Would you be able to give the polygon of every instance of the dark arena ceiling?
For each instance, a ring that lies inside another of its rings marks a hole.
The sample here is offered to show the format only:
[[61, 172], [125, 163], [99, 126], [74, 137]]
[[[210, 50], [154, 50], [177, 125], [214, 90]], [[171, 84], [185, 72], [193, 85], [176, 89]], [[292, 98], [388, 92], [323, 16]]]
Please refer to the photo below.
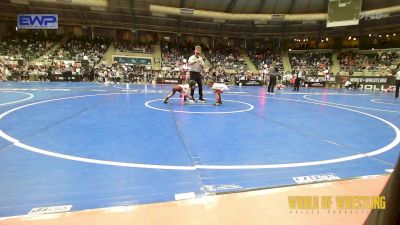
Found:
[[[17, 14], [34, 14], [53, 13], [59, 15], [59, 24], [88, 27], [99, 27], [171, 33], [190, 34], [210, 36], [257, 37], [270, 37], [289, 38], [296, 37], [300, 34], [337, 36], [342, 35], [363, 35], [373, 32], [396, 32], [400, 31], [400, 7], [400, 0], [362, 0], [361, 12], [378, 9], [389, 8], [396, 8], [379, 19], [360, 19], [360, 25], [335, 28], [326, 28], [326, 19], [313, 19], [313, 16], [326, 16], [329, 0], [70, 0], [0, 0], [0, 20], [9, 22], [16, 21]], [[304, 19], [290, 20], [282, 19], [280, 15], [295, 15], [300, 13]], [[273, 20], [258, 19], [267, 14], [276, 16]], [[257, 19], [245, 18], [242, 14], [258, 14]], [[204, 15], [194, 15], [193, 12], [205, 12]], [[355, 0], [333, 0], [337, 1], [357, 1]], [[164, 11], [165, 7], [169, 11]]]

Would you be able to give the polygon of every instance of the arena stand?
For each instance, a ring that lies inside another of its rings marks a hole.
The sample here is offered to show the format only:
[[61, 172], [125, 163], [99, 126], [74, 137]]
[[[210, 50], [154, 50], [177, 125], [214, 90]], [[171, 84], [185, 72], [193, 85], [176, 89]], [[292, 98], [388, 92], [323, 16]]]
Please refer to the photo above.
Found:
[[387, 75], [392, 73], [396, 69], [396, 65], [400, 62], [400, 58], [397, 49], [389, 49], [387, 50], [360, 50], [344, 51], [340, 54], [339, 58], [340, 62], [340, 67], [341, 71], [347, 72], [350, 74], [377, 75]]
[[282, 61], [282, 59], [279, 53], [274, 52], [267, 49], [255, 48], [248, 50], [248, 54], [254, 64], [257, 68], [259, 70], [265, 69], [265, 65], [269, 65], [273, 62], [275, 62], [277, 67], [279, 68], [279, 71], [284, 71], [284, 67]]
[[123, 40], [119, 40], [114, 42], [114, 46], [116, 51], [125, 52], [139, 53], [152, 54], [154, 53], [154, 43], [150, 42], [133, 41]]
[[308, 74], [312, 74], [316, 75], [319, 72], [326, 70], [330, 70], [332, 65], [332, 54], [330, 53], [321, 53], [317, 51], [308, 52], [308, 51], [302, 52], [304, 51], [291, 51], [290, 55], [289, 55], [292, 68], [296, 69], [299, 68], [304, 68], [307, 73]]
[[184, 42], [176, 44], [169, 42], [160, 42], [161, 50], [162, 60], [161, 64], [162, 76], [171, 77], [176, 77], [174, 78], [180, 77], [181, 71], [189, 69], [185, 67], [188, 59], [193, 53], [193, 50], [195, 46], [193, 43], [188, 42]]
[[[83, 81], [147, 83], [155, 82], [157, 78], [175, 78], [186, 79], [188, 69], [186, 61], [193, 53], [193, 47], [198, 44], [190, 41], [184, 41], [177, 44], [168, 41], [161, 41], [158, 45], [153, 42], [127, 41], [115, 41], [113, 48], [109, 48], [112, 42], [109, 38], [86, 38], [66, 37], [60, 42], [43, 38], [32, 39], [28, 34], [27, 39], [20, 41], [19, 36], [3, 38], [3, 46], [8, 46], [2, 50], [1, 80], [38, 80], [42, 81], [49, 80], [53, 74], [61, 75], [68, 71]], [[252, 47], [246, 50], [249, 57], [258, 69], [258, 73], [250, 71], [243, 59], [245, 57], [239, 47], [226, 46], [210, 47], [206, 45], [201, 45], [203, 49], [203, 58], [211, 63], [204, 74], [204, 78], [239, 86], [240, 81], [247, 80], [254, 80], [265, 81], [266, 77], [264, 72], [265, 66], [275, 62], [279, 68], [282, 76], [278, 82], [289, 83], [291, 75], [289, 71], [284, 71], [281, 54], [265, 49]], [[336, 74], [347, 75], [391, 75], [394, 68], [399, 61], [396, 49], [377, 50], [366, 51], [350, 49], [343, 49], [336, 62], [340, 62], [340, 71]], [[326, 76], [325, 72], [329, 71], [331, 81], [335, 79], [331, 69], [333, 65], [332, 50], [328, 49], [318, 49], [314, 50], [288, 50], [291, 67], [295, 70], [305, 67], [307, 76], [313, 77], [311, 81], [325, 81], [317, 76]], [[153, 54], [151, 57], [155, 57], [154, 52], [155, 46], [159, 46], [160, 50], [161, 66], [160, 70], [149, 69], [140, 65], [131, 65], [110, 63], [104, 60], [104, 55], [108, 49], [112, 49], [111, 55], [116, 52], [130, 54]], [[31, 61], [22, 62], [17, 60], [19, 58], [31, 59]], [[57, 45], [53, 52], [47, 51]], [[32, 61], [39, 58], [43, 59], [38, 62]]]

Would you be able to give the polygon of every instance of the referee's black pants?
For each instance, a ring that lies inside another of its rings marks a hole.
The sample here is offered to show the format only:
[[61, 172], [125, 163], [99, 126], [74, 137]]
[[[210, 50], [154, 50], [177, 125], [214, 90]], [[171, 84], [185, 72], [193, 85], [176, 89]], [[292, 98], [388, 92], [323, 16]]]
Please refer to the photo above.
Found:
[[[203, 85], [202, 77], [200, 73], [201, 72], [198, 72], [190, 71], [190, 80], [194, 80], [198, 85], [199, 93], [199, 100], [204, 100], [203, 97], [202, 87]], [[191, 96], [194, 100], [194, 89], [191, 89]]]
[[276, 76], [274, 75], [272, 75], [271, 74], [269, 83], [268, 88], [268, 92], [274, 93], [272, 92], [274, 92], [274, 88], [276, 84]]
[[395, 96], [396, 100], [399, 96], [400, 82], [400, 80], [396, 80], [396, 85]]
[[293, 91], [299, 91], [300, 84], [301, 82], [301, 78], [296, 78], [295, 80], [294, 87]]

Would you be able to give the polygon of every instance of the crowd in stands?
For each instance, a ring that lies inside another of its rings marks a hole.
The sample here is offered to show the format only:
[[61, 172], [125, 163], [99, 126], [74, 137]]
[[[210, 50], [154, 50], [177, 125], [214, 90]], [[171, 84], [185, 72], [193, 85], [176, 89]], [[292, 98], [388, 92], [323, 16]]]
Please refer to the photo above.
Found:
[[307, 52], [305, 53], [299, 53], [295, 54], [291, 53], [289, 56], [289, 58], [292, 68], [300, 67], [304, 68], [307, 73], [310, 74], [318, 74], [318, 72], [326, 70], [330, 70], [332, 65], [332, 54], [326, 53]]
[[[222, 74], [221, 70], [222, 71], [232, 73], [241, 73], [245, 72], [248, 68], [244, 60], [243, 56], [241, 56], [239, 49], [227, 46], [221, 46], [213, 48], [208, 46], [202, 45], [202, 51], [205, 57], [205, 60], [210, 62], [209, 68], [214, 70], [214, 72], [218, 74]], [[184, 42], [176, 45], [168, 42], [161, 43], [162, 57], [162, 68], [165, 70], [174, 70], [172, 71], [187, 70], [187, 65], [186, 63], [189, 57], [193, 54], [194, 44], [189, 42]]]
[[[232, 83], [236, 80], [243, 79], [258, 79], [259, 75], [254, 74], [249, 71], [238, 48], [234, 48], [227, 46], [221, 46], [213, 48], [208, 46], [202, 45], [202, 51], [206, 60], [210, 62], [209, 68], [208, 68], [202, 73], [205, 80], [211, 79], [218, 82], [228, 83]], [[162, 55], [162, 72], [159, 76], [163, 77], [184, 78], [188, 76], [187, 73], [188, 69], [187, 61], [190, 56], [193, 55], [193, 51], [195, 44], [188, 42], [184, 42], [177, 45], [165, 42], [161, 43]]]
[[53, 47], [55, 40], [46, 39], [43, 35], [35, 32], [23, 33], [25, 34], [15, 33], [9, 34], [5, 36], [1, 39], [0, 55], [7, 56], [13, 60], [23, 59], [29, 61], [38, 58], [43, 55]]
[[125, 52], [136, 53], [153, 54], [154, 52], [154, 43], [150, 42], [146, 43], [138, 41], [119, 40], [114, 42], [114, 47], [116, 51]]
[[[92, 67], [100, 62], [111, 41], [104, 38], [96, 38], [92, 40], [88, 40], [75, 38], [68, 38], [60, 42], [58, 48], [50, 53], [51, 47], [55, 46], [53, 41], [38, 37], [36, 41], [27, 41], [35, 39], [23, 39], [21, 43], [31, 43], [30, 45], [26, 45], [19, 43], [18, 35], [8, 39], [5, 43], [16, 43], [10, 44], [5, 48], [1, 54], [1, 66], [0, 68], [3, 79], [16, 81], [33, 80], [49, 80], [51, 74], [59, 74], [70, 73], [74, 75], [80, 76], [87, 72]], [[13, 55], [12, 53], [17, 53], [20, 48], [25, 48], [31, 51], [35, 50], [33, 57], [27, 57], [22, 53], [22, 57]], [[24, 33], [25, 38], [31, 37], [30, 33]], [[41, 61], [37, 61], [40, 57]], [[36, 46], [35, 48], [31, 46]]]
[[15, 61], [1, 60], [0, 65], [0, 80], [5, 81], [24, 81], [31, 80], [31, 79], [44, 81], [47, 80], [48, 70], [48, 66], [42, 65], [27, 65], [19, 66]]
[[[225, 70], [221, 68], [216, 68], [218, 69], [211, 69], [210, 71], [204, 72], [202, 73], [204, 81], [205, 80], [212, 80], [215, 82], [223, 83], [228, 84], [237, 84], [241, 80], [258, 80], [262, 81], [267, 77], [260, 74], [256, 74], [248, 70], [246, 71], [239, 71]], [[186, 79], [187, 80], [189, 76], [187, 72], [183, 72], [180, 70], [163, 70], [155, 77], [166, 78], [180, 78], [185, 80]]]
[[167, 70], [177, 70], [185, 64], [189, 57], [193, 54], [194, 44], [189, 42], [183, 42], [178, 44], [174, 44], [169, 42], [164, 42], [160, 43], [161, 48], [162, 60], [162, 69]]
[[226, 71], [222, 68], [217, 68], [209, 73], [208, 75], [209, 75], [208, 79], [212, 79], [215, 82], [224, 83], [229, 84], [233, 82], [237, 82], [240, 79], [250, 79], [250, 73], [245, 73], [248, 72], [243, 70], [241, 71], [233, 72], [232, 70], [228, 70]]
[[109, 46], [111, 41], [105, 38], [96, 37], [93, 40], [89, 39], [72, 38], [64, 40], [60, 43], [60, 47], [56, 49], [52, 55], [49, 55], [49, 59], [58, 60], [64, 60], [79, 61], [88, 60], [91, 65], [95, 65], [100, 62], [104, 54], [107, 50]]
[[99, 65], [94, 67], [90, 75], [90, 79], [99, 82], [116, 82], [116, 83], [120, 82], [141, 83], [152, 83], [152, 80], [158, 75], [150, 69], [148, 69], [144, 66], [138, 65], [132, 65], [130, 66], [118, 64], [114, 64], [110, 66], [104, 65]]
[[279, 71], [283, 71], [284, 69], [282, 61], [279, 53], [275, 53], [269, 50], [265, 49], [251, 49], [247, 52], [250, 58], [258, 70], [262, 70], [263, 69], [268, 65], [273, 64], [271, 63], [275, 62], [277, 67], [278, 67]]
[[0, 80], [19, 81], [37, 80], [42, 81], [49, 81], [53, 75], [62, 77], [71, 76], [75, 76], [77, 80], [103, 82], [122, 82], [141, 83], [146, 82], [151, 83], [153, 78], [157, 78], [158, 74], [145, 66], [131, 65], [133, 66], [122, 65], [114, 63], [113, 65], [100, 64], [93, 66], [83, 66], [78, 63], [66, 63], [63, 61], [54, 61], [49, 65], [26, 65], [20, 66], [12, 62], [2, 60], [0, 63]]
[[240, 49], [238, 48], [227, 46], [217, 46], [219, 47], [209, 48], [204, 50], [205, 53], [207, 57], [210, 61], [213, 68], [220, 68], [224, 70], [228, 70], [243, 71], [248, 69], [248, 67], [244, 60], [244, 59], [240, 52]]
[[339, 57], [341, 70], [349, 72], [349, 74], [353, 74], [353, 72], [362, 72], [366, 71], [375, 72], [380, 75], [386, 75], [395, 69], [397, 64], [400, 60], [400, 58], [398, 54], [394, 52], [382, 53], [370, 53], [366, 54], [349, 52], [347, 53], [342, 53]]
[[[166, 42], [160, 42], [162, 61], [161, 71], [154, 71], [146, 65], [122, 65], [115, 63], [108, 66], [103, 59], [104, 54], [111, 44], [111, 40], [105, 38], [81, 39], [76, 37], [50, 40], [32, 32], [22, 36], [16, 35], [10, 35], [2, 37], [0, 53], [0, 80], [11, 80], [15, 81], [34, 80], [47, 81], [53, 74], [71, 74], [80, 77], [83, 81], [150, 83], [158, 78], [177, 78], [188, 79], [188, 70], [187, 59], [192, 55], [195, 44], [191, 42], [184, 42], [177, 44]], [[211, 79], [217, 82], [236, 84], [242, 80], [256, 80], [263, 81], [267, 80], [267, 68], [273, 63], [279, 70], [279, 79], [286, 83], [293, 78], [293, 71], [284, 72], [282, 60], [279, 54], [265, 49], [249, 49], [247, 53], [259, 72], [255, 73], [249, 70], [239, 48], [227, 46], [210, 47], [202, 45], [203, 53], [207, 67], [203, 74], [204, 79]], [[379, 75], [386, 75], [393, 71], [400, 60], [399, 56], [396, 52], [358, 53], [349, 52], [339, 55], [340, 67], [341, 71], [380, 71]], [[329, 77], [324, 80], [334, 77], [330, 70], [332, 63], [332, 54], [312, 52], [300, 53], [290, 52], [289, 59], [292, 67], [296, 70], [303, 69], [308, 76], [312, 77], [323, 74]], [[143, 53], [154, 53], [154, 45], [150, 43], [144, 43], [129, 41], [114, 41], [115, 51], [123, 51]], [[57, 50], [49, 51], [56, 46]], [[39, 59], [41, 61], [31, 61]]]

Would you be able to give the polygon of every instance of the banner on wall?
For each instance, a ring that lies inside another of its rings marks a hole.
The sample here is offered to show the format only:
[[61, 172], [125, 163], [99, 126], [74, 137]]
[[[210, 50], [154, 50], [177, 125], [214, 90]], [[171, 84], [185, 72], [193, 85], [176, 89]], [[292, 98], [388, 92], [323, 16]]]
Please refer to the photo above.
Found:
[[17, 17], [17, 28], [20, 29], [58, 29], [58, 14], [18, 14]]
[[389, 85], [390, 85], [392, 79], [391, 77], [369, 76], [343, 76], [342, 79], [342, 83], [344, 83], [348, 80], [353, 84], [357, 82], [360, 86], [361, 89], [372, 90], [382, 90]]

